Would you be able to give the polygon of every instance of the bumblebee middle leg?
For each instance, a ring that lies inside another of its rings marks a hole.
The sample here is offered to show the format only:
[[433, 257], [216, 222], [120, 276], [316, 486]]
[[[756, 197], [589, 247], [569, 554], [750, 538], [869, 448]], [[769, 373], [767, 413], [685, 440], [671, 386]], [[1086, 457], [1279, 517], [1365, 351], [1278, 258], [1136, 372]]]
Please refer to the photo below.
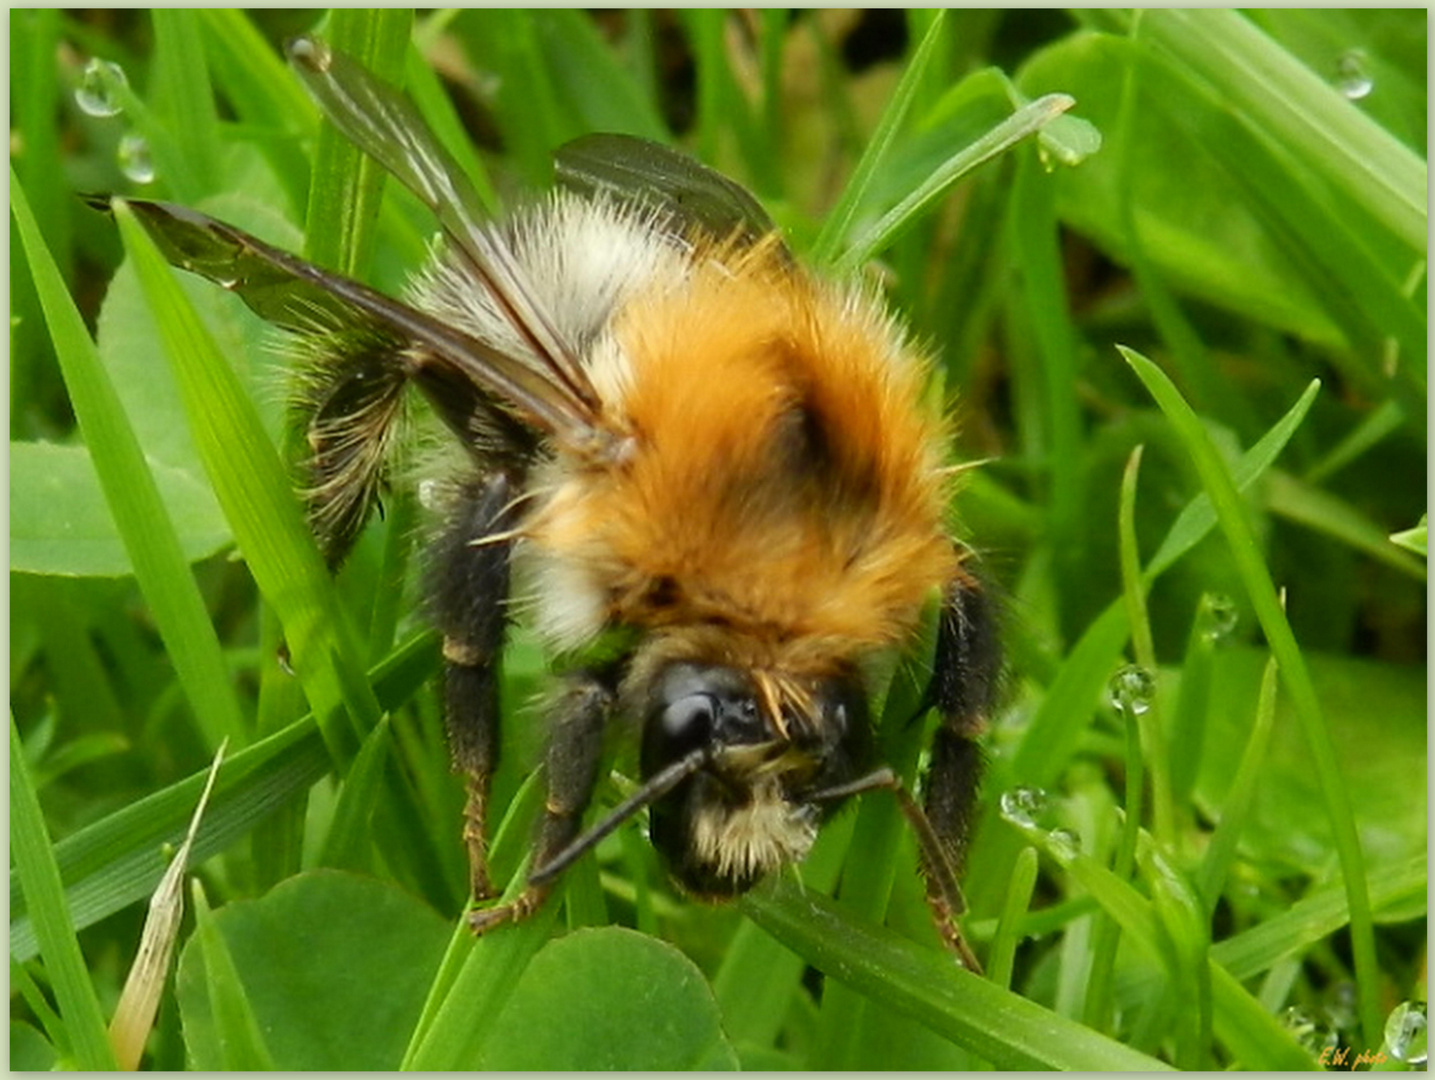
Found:
[[459, 493], [456, 511], [443, 536], [429, 577], [430, 602], [436, 623], [443, 634], [445, 723], [454, 769], [465, 776], [467, 795], [463, 836], [468, 850], [472, 894], [478, 900], [494, 895], [487, 871], [486, 826], [489, 785], [498, 761], [499, 702], [497, 668], [505, 630], [504, 602], [508, 594], [511, 541], [505, 537], [513, 522], [514, 480], [502, 472], [474, 480]]

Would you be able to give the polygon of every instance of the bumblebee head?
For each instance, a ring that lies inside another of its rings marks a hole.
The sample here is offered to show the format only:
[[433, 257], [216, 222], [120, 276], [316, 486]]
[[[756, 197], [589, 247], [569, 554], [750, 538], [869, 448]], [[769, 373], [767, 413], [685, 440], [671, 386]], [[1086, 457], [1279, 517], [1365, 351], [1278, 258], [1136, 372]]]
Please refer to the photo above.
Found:
[[646, 697], [641, 765], [647, 781], [680, 762], [702, 761], [651, 808], [651, 840], [684, 890], [702, 897], [721, 898], [744, 892], [766, 873], [806, 856], [822, 819], [836, 804], [814, 796], [851, 778], [865, 756], [868, 734], [865, 696], [855, 674], [829, 678], [803, 687], [728, 666], [674, 661], [659, 672]]

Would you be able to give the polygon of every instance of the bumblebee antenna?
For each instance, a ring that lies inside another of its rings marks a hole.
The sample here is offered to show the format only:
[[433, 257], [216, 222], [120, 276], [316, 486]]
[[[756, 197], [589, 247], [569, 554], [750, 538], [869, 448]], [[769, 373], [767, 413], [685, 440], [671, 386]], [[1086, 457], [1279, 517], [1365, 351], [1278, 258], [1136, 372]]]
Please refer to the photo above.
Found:
[[635, 813], [660, 799], [703, 766], [711, 759], [712, 751], [706, 747], [700, 747], [652, 776], [640, 788], [612, 810], [609, 814], [530, 874], [528, 880], [529, 886], [542, 886], [551, 882], [583, 855], [596, 846]]

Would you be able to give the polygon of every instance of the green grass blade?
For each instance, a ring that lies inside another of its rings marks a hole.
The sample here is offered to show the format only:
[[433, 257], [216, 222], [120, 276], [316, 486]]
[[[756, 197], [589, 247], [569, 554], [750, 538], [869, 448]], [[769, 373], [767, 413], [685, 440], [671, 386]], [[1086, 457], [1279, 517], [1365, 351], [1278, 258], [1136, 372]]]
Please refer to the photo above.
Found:
[[252, 403], [147, 234], [122, 203], [116, 207], [116, 220], [152, 308], [190, 420], [191, 432], [204, 466], [256, 582], [283, 622], [295, 670], [303, 682], [327, 742], [339, 762], [347, 761], [355, 747], [354, 731], [368, 731], [377, 721], [380, 712], [362, 679], [361, 654], [345, 613], [338, 603], [283, 466]]
[[852, 242], [835, 263], [837, 273], [850, 272], [864, 263], [905, 231], [956, 183], [974, 170], [992, 160], [1040, 130], [1075, 104], [1073, 98], [1054, 93], [1025, 105], [973, 143], [950, 156], [934, 173]]
[[1231, 100], [1233, 110], [1264, 130], [1278, 135], [1286, 145], [1336, 189], [1386, 223], [1414, 251], [1424, 251], [1427, 235], [1427, 171], [1425, 162], [1329, 84], [1274, 43], [1242, 14], [1228, 10], [1168, 10], [1143, 12], [1142, 35], [1178, 59], [1200, 78], [1220, 87]]
[[1255, 800], [1275, 721], [1278, 668], [1273, 658], [1267, 663], [1262, 679], [1254, 722], [1226, 802], [1221, 808], [1219, 823], [1210, 840], [1198, 872], [1198, 887], [1205, 902], [1212, 911], [1224, 888], [1228, 871], [1235, 857], [1237, 844]]
[[1127, 1048], [959, 967], [945, 952], [924, 949], [879, 926], [853, 920], [835, 903], [786, 881], [772, 881], [739, 900], [742, 911], [826, 975], [907, 1016], [1004, 1069], [1070, 1069], [1100, 1071], [1158, 1071], [1167, 1068], [1162, 1062]]
[[242, 715], [219, 644], [170, 517], [113, 385], [30, 214], [25, 191], [11, 172], [12, 209], [61, 365], [70, 399], [108, 503], [161, 636], [211, 751], [226, 737], [242, 746], [248, 739], [248, 727]]
[[1267, 505], [1271, 511], [1289, 520], [1324, 533], [1422, 583], [1428, 578], [1425, 564], [1397, 546], [1378, 525], [1349, 502], [1326, 492], [1280, 470], [1274, 470], [1270, 475], [1266, 492]]
[[193, 896], [196, 919], [196, 929], [211, 1017], [223, 1050], [225, 1071], [271, 1071], [274, 1064], [232, 956], [211, 911], [200, 882], [193, 881]]
[[[835, 263], [844, 245], [848, 243], [857, 211], [867, 197], [875, 179], [891, 152], [897, 135], [922, 84], [923, 77], [943, 37], [944, 17], [939, 13], [916, 49], [886, 107], [838, 201], [826, 215], [823, 226], [809, 254], [815, 264], [824, 265]], [[859, 266], [862, 260], [847, 258], [849, 262]]]
[[[375, 242], [375, 225], [386, 174], [380, 165], [363, 153], [330, 122], [322, 122], [315, 155], [308, 208], [305, 255], [317, 264], [360, 278], [369, 264]], [[412, 11], [403, 9], [342, 9], [333, 11], [325, 33], [330, 46], [349, 55], [376, 76], [394, 85], [401, 81], [412, 23]]]
[[[1067, 657], [1030, 724], [1014, 758], [1012, 771], [1015, 781], [1042, 786], [1049, 785], [1074, 750], [1082, 728], [1069, 720], [1074, 711], [1092, 708], [1115, 665], [1115, 659], [1129, 632], [1123, 598], [1117, 598], [1092, 622]], [[1202, 492], [1182, 510], [1143, 572], [1148, 585], [1203, 539], [1217, 523], [1208, 493]], [[1290, 440], [1312, 404], [1320, 384], [1312, 383], [1284, 416], [1241, 459], [1232, 472], [1239, 490], [1245, 490], [1268, 468]]]
[[1308, 670], [1264, 563], [1235, 483], [1202, 425], [1164, 374], [1151, 361], [1123, 347], [1122, 354], [1171, 421], [1194, 460], [1226, 537], [1236, 566], [1289, 691], [1316, 766], [1316, 772], [1327, 807], [1348, 895], [1361, 1021], [1366, 1042], [1375, 1046], [1380, 1030], [1380, 1014], [1377, 1000], [1379, 972], [1363, 854], [1349, 799], [1319, 701]]
[[[1289, 909], [1213, 946], [1212, 953], [1217, 962], [1236, 979], [1247, 980], [1267, 970], [1281, 959], [1308, 949], [1349, 923], [1348, 897], [1342, 884], [1332, 882], [1294, 903]], [[1427, 890], [1428, 876], [1427, 856], [1422, 854], [1398, 864], [1379, 868], [1371, 874], [1370, 894], [1375, 911], [1423, 908]]]
[[1019, 854], [1011, 875], [997, 925], [990, 944], [987, 977], [994, 984], [1003, 988], [1010, 988], [1015, 954], [1022, 920], [1029, 908], [1039, 869], [1039, 856], [1034, 848], [1025, 846]]
[[215, 191], [220, 181], [220, 140], [217, 115], [202, 36], [201, 15], [195, 9], [159, 8], [153, 10], [155, 49], [151, 96], [173, 136], [172, 147], [173, 161], [160, 163], [167, 176], [183, 177], [185, 182], [171, 181], [172, 190], [182, 201], [191, 202]]
[[[1123, 590], [1131, 633], [1132, 650], [1136, 664], [1154, 677], [1159, 668], [1146, 599], [1148, 584], [1142, 579], [1135, 521], [1136, 485], [1143, 448], [1139, 446], [1132, 452], [1122, 483], [1119, 519], [1120, 553]], [[1141, 768], [1149, 770], [1152, 802], [1153, 833], [1162, 845], [1171, 845], [1175, 835], [1173, 803], [1160, 695], [1153, 692], [1144, 709], [1133, 701], [1127, 706], [1135, 718], [1139, 735], [1140, 762], [1128, 762], [1128, 784], [1137, 784]], [[1127, 814], [1138, 826], [1141, 818], [1139, 795], [1128, 792]], [[1134, 857], [1135, 847], [1129, 840], [1122, 850]], [[1127, 828], [1136, 827], [1128, 819]]]
[[[74, 924], [82, 929], [151, 894], [166, 868], [165, 851], [182, 841], [189, 817], [205, 783], [206, 771], [202, 770], [115, 812], [65, 838], [54, 848]], [[218, 777], [202, 827], [192, 848], [195, 865], [224, 850], [332, 771], [332, 764], [311, 714], [228, 758]], [[373, 683], [383, 709], [399, 709], [434, 672], [436, 651], [432, 635], [422, 635], [410, 641], [374, 670]], [[36, 955], [38, 945], [30, 910], [13, 872], [10, 887], [10, 947], [12, 958], [24, 961]]]
[[9, 742], [10, 778], [11, 852], [27, 903], [36, 914], [35, 934], [64, 1024], [75, 1066], [86, 1071], [116, 1068], [105, 1022], [78, 943], [35, 789], [26, 766], [23, 748], [12, 716]]
[[366, 737], [344, 782], [318, 864], [322, 866], [366, 871], [370, 866], [371, 824], [374, 807], [383, 796], [384, 771], [388, 765], [391, 740], [389, 717], [387, 713]]
[[[1297, 1044], [1292, 1036], [1231, 974], [1221, 967], [1213, 954], [1207, 961], [1211, 986], [1213, 1024], [1218, 1037], [1246, 1069], [1310, 1070], [1317, 1067], [1312, 1057]], [[1021, 834], [1042, 848], [1120, 924], [1123, 931], [1149, 956], [1170, 969], [1169, 976], [1179, 980], [1179, 962], [1164, 937], [1164, 927], [1153, 902], [1092, 858], [1036, 826], [1020, 827]]]

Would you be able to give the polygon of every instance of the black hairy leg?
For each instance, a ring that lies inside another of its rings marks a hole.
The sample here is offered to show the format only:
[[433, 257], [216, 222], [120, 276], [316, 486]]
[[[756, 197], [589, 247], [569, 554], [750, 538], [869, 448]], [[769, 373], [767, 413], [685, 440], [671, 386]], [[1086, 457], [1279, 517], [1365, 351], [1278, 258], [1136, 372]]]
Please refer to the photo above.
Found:
[[[964, 910], [964, 902], [953, 886], [964, 863], [983, 767], [982, 753], [977, 741], [995, 701], [1000, 655], [992, 599], [976, 580], [965, 576], [952, 583], [946, 593], [940, 617], [928, 703], [941, 715], [941, 724], [935, 733], [924, 781], [926, 814], [938, 849], [924, 859], [928, 902], [938, 925], [951, 946], [962, 954], [956, 919]], [[933, 858], [941, 858], [944, 866], [932, 866]]]
[[591, 800], [599, 773], [606, 725], [613, 708], [615, 693], [603, 680], [589, 673], [570, 676], [550, 706], [552, 719], [547, 757], [547, 796], [530, 867], [528, 883], [519, 895], [505, 904], [472, 912], [469, 921], [476, 934], [503, 923], [523, 919], [537, 909], [552, 891], [558, 873], [544, 873], [578, 836], [584, 812]]
[[509, 587], [515, 481], [506, 474], [497, 473], [470, 481], [458, 494], [454, 511], [435, 552], [428, 582], [432, 617], [443, 634], [445, 723], [454, 769], [464, 775], [467, 791], [464, 836], [469, 856], [471, 889], [476, 900], [494, 896], [487, 870], [486, 828], [489, 787], [499, 753], [499, 720], [498, 663], [505, 631], [505, 604]]

